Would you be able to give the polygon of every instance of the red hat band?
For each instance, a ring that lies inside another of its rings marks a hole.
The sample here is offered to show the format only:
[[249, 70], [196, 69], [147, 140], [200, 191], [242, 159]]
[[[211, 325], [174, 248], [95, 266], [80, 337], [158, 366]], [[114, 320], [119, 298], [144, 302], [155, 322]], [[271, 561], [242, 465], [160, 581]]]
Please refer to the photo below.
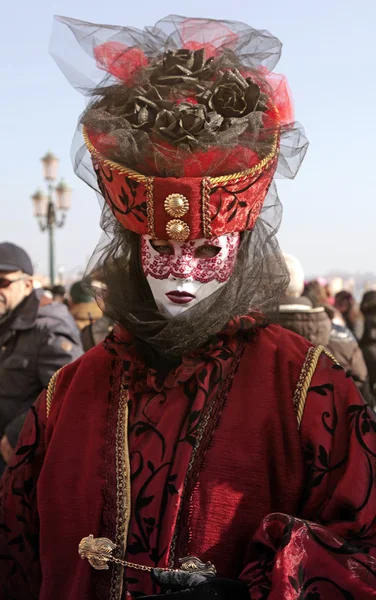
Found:
[[247, 171], [216, 177], [148, 177], [107, 159], [96, 151], [84, 129], [84, 138], [92, 157], [100, 191], [117, 220], [127, 229], [139, 234], [148, 234], [154, 238], [183, 241], [222, 235], [228, 233], [245, 231], [253, 228], [261, 210], [277, 166], [279, 140], [276, 138], [269, 155]]

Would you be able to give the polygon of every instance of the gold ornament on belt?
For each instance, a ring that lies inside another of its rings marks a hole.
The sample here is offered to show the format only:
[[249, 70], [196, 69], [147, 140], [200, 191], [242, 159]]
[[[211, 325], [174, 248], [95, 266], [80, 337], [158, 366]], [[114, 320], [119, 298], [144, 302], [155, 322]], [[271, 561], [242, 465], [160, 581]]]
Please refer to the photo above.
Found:
[[114, 557], [112, 553], [117, 547], [112, 541], [107, 538], [96, 538], [91, 534], [87, 537], [83, 538], [79, 544], [78, 551], [81, 559], [87, 559], [91, 566], [97, 570], [108, 570], [110, 562], [138, 570], [146, 571], [150, 572], [154, 570], [159, 571], [171, 571], [175, 572], [180, 571], [205, 574], [215, 576], [217, 571], [211, 562], [204, 563], [196, 557], [187, 557], [179, 560], [180, 568], [175, 569], [160, 567], [156, 568], [137, 564]]
[[112, 552], [117, 546], [112, 541], [107, 538], [95, 538], [92, 534], [87, 537], [83, 538], [79, 544], [78, 552], [82, 559], [86, 558], [92, 567], [97, 570], [109, 570], [108, 562], [113, 561]]
[[190, 234], [190, 229], [188, 225], [184, 221], [176, 219], [173, 219], [167, 223], [166, 230], [169, 239], [176, 241], [183, 242], [187, 240]]
[[176, 193], [171, 194], [165, 199], [164, 206], [165, 209], [168, 214], [174, 217], [182, 217], [188, 212], [189, 208], [189, 201], [184, 195]]

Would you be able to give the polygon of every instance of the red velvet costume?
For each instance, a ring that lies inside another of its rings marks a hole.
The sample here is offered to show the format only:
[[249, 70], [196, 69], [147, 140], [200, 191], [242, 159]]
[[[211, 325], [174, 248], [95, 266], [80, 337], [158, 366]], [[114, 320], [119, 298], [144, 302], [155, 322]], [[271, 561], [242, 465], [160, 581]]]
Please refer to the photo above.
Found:
[[[244, 579], [249, 585], [252, 599], [303, 598], [307, 600], [366, 599], [376, 596], [376, 471], [376, 422], [373, 412], [365, 406], [350, 378], [326, 354], [311, 350], [307, 341], [275, 326], [246, 332], [253, 321], [248, 317], [231, 326], [213, 344], [185, 359], [180, 367], [161, 380], [155, 371], [147, 370], [137, 356], [129, 336], [118, 330], [105, 344], [94, 349], [58, 375], [54, 393], [41, 397], [29, 416], [19, 446], [2, 483], [1, 534], [2, 598], [51, 600], [102, 599], [128, 597], [124, 591], [150, 593], [154, 590], [150, 573], [132, 568], [110, 567], [110, 571], [95, 571], [77, 555], [78, 544], [84, 536], [107, 537], [118, 545], [114, 554], [140, 566], [175, 566], [187, 553], [215, 563], [219, 575]], [[309, 388], [304, 407], [305, 383]]]
[[[264, 66], [280, 54], [280, 43], [267, 32], [253, 30], [243, 24], [211, 22], [170, 17], [144, 32], [65, 20], [87, 53], [92, 51], [102, 67], [123, 83], [101, 89], [102, 98], [84, 113], [84, 136], [107, 207], [130, 235], [109, 219], [114, 245], [102, 264], [118, 276], [118, 287], [110, 277], [104, 299], [109, 310], [118, 301], [118, 326], [105, 342], [56, 375], [29, 415], [14, 455], [0, 485], [0, 599], [19, 600], [119, 600], [158, 593], [151, 569], [179, 569], [179, 560], [191, 555], [215, 565], [219, 578], [246, 582], [252, 600], [365, 600], [376, 596], [376, 423], [374, 413], [364, 403], [351, 379], [322, 347], [314, 348], [302, 338], [275, 326], [268, 327], [261, 312], [239, 317], [252, 306], [264, 306], [286, 287], [272, 223], [262, 219], [265, 196], [279, 206], [271, 183], [276, 168], [293, 176], [306, 149], [305, 137], [292, 121], [291, 104], [286, 86]], [[212, 236], [242, 232], [235, 268], [226, 282], [182, 315], [163, 317], [155, 298], [135, 294], [151, 280], [136, 276], [142, 265], [136, 234], [142, 235], [169, 259], [182, 242], [196, 240], [213, 244]], [[142, 361], [146, 344], [158, 358], [156, 371]], [[201, 598], [193, 585], [179, 597]], [[235, 588], [248, 596], [246, 585], [235, 581]], [[136, 70], [143, 87], [132, 89]], [[168, 169], [181, 168], [183, 175], [177, 178]], [[165, 162], [167, 148], [176, 161]], [[143, 162], [139, 148], [150, 150]], [[160, 139], [168, 132], [169, 144]]]

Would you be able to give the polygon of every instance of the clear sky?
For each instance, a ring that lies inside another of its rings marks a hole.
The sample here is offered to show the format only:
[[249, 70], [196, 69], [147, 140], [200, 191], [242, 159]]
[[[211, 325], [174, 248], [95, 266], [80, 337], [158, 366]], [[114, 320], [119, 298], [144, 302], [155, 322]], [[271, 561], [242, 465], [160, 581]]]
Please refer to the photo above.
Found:
[[95, 194], [74, 176], [70, 160], [70, 147], [78, 116], [84, 107], [84, 98], [70, 86], [48, 53], [53, 14], [60, 14], [97, 23], [122, 24], [142, 28], [171, 13], [179, 13], [188, 16], [222, 18], [242, 21], [254, 27], [267, 29], [280, 38], [284, 45], [283, 54], [277, 70], [287, 75], [294, 95], [297, 120], [303, 124], [311, 144], [301, 170], [295, 181], [279, 182], [279, 189], [284, 208], [284, 220], [280, 236], [281, 246], [288, 252], [298, 256], [308, 274], [319, 274], [337, 270], [376, 272], [375, 253], [376, 202], [374, 185], [376, 124], [375, 113], [376, 79], [375, 25], [376, 21], [376, 2], [372, 0], [226, 0], [188, 0], [184, 3], [168, 0], [119, 1], [77, 0], [16, 0], [2, 4], [2, 18], [0, 84], [0, 121], [2, 136], [0, 155], [2, 176], [0, 184], [1, 202], [0, 240], [9, 240], [24, 246], [31, 254], [39, 272], [47, 272], [47, 235], [41, 233], [32, 215], [30, 196], [43, 181], [39, 159], [49, 148], [61, 158], [60, 173], [75, 188], [66, 226], [57, 233], [57, 263], [69, 271], [84, 265], [99, 238], [99, 208]]

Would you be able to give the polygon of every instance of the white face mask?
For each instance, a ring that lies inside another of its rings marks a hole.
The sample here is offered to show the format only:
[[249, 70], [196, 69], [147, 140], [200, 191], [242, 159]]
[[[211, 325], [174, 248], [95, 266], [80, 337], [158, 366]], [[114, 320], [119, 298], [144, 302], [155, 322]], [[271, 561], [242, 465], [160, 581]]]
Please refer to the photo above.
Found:
[[182, 243], [171, 241], [152, 240], [149, 235], [141, 235], [141, 258], [143, 270], [146, 277], [159, 310], [168, 316], [173, 317], [181, 314], [225, 285], [232, 273], [236, 259], [240, 238], [240, 233], [233, 233], [207, 239], [203, 238]]

